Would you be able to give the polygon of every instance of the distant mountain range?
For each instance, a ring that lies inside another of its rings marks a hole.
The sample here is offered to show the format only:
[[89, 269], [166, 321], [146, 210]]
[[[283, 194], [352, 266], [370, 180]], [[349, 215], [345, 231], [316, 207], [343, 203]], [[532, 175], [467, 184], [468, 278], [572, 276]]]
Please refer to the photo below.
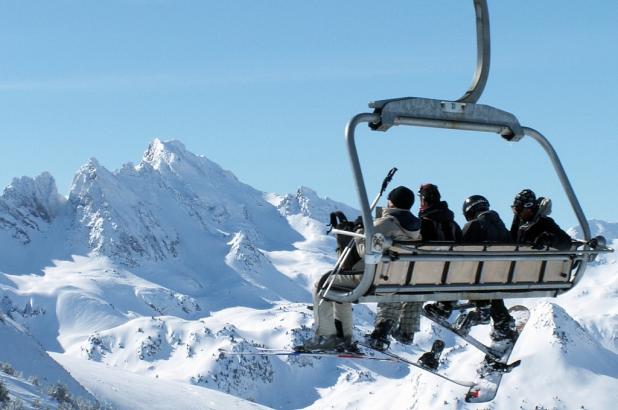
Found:
[[[92, 158], [78, 170], [67, 198], [59, 194], [51, 174], [14, 179], [0, 197], [0, 360], [16, 369], [13, 375], [0, 371], [0, 383], [27, 408], [62, 406], [46, 390], [57, 382], [66, 385], [71, 394], [122, 409], [147, 408], [218, 408], [259, 408], [255, 403], [276, 408], [427, 408], [464, 409], [463, 391], [432, 376], [397, 364], [351, 360], [221, 355], [220, 348], [240, 353], [261, 346], [287, 349], [311, 335], [312, 313], [308, 308], [313, 282], [334, 265], [335, 240], [325, 234], [330, 212], [341, 209], [351, 220], [360, 213], [350, 206], [325, 198], [303, 185], [295, 192], [282, 195], [257, 191], [205, 157], [191, 153], [180, 142], [153, 140], [139, 162], [111, 172]], [[576, 289], [556, 299], [515, 301], [529, 306], [533, 314], [512, 357], [522, 358], [522, 366], [506, 376], [503, 388], [490, 408], [610, 408], [618, 399], [618, 341], [615, 330], [618, 325], [616, 255], [609, 255], [590, 269]], [[414, 359], [440, 336], [447, 346], [440, 369], [463, 379], [473, 377], [481, 357], [459, 340], [424, 321], [412, 347], [393, 342], [391, 349]], [[373, 309], [361, 304], [354, 306], [355, 337], [360, 338], [373, 328]], [[618, 224], [591, 220], [592, 230], [616, 240]], [[487, 337], [487, 327], [472, 329], [480, 338]]]

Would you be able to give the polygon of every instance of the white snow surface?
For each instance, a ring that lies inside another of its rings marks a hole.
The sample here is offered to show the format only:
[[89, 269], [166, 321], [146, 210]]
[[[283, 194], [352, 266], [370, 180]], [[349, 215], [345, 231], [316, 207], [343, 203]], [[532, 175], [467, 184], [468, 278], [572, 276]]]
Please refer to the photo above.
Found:
[[[618, 257], [611, 253], [590, 266], [579, 287], [555, 299], [527, 299], [507, 301], [508, 305], [525, 304], [533, 313], [511, 357], [522, 360], [522, 365], [505, 376], [496, 400], [481, 406], [468, 405], [462, 400], [467, 390], [414, 368], [394, 363], [330, 358], [222, 355], [219, 349], [250, 352], [256, 346], [287, 349], [311, 335], [312, 313], [308, 308], [311, 284], [334, 264], [335, 239], [325, 235], [329, 212], [341, 209], [352, 220], [359, 212], [302, 187], [290, 196], [264, 193], [247, 186], [206, 158], [188, 152], [179, 141], [152, 141], [139, 165], [126, 164], [120, 171], [110, 172], [92, 159], [78, 171], [67, 199], [58, 194], [50, 174], [14, 180], [0, 198], [0, 362], [10, 363], [22, 377], [0, 373], [0, 381], [30, 409], [35, 400], [52, 408], [57, 405], [45, 393], [47, 387], [61, 381], [73, 394], [117, 409], [192, 408], [243, 408], [430, 409], [613, 409], [618, 399]], [[459, 379], [472, 380], [483, 355], [445, 331], [424, 320], [412, 347], [393, 342], [392, 350], [415, 360], [438, 336], [447, 343], [440, 370]], [[372, 329], [374, 306], [354, 305], [356, 338]], [[488, 326], [472, 329], [477, 337], [488, 341]], [[28, 380], [36, 376], [39, 387]]]

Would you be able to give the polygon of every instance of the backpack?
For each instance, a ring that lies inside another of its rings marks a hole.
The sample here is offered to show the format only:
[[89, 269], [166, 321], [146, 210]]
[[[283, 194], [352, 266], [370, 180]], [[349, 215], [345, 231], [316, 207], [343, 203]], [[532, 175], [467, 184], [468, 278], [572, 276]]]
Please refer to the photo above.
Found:
[[430, 223], [432, 227], [431, 231], [433, 238], [423, 238], [423, 240], [436, 241], [452, 241], [457, 242], [461, 240], [461, 236], [460, 229], [454, 221], [438, 221], [433, 219], [427, 218], [422, 218], [423, 223]]
[[[340, 211], [330, 213], [330, 228], [327, 233], [329, 233], [334, 228], [340, 230], [353, 232], [362, 227], [362, 220], [359, 216], [354, 222], [348, 220], [344, 213]], [[356, 246], [352, 244], [350, 253], [348, 255], [345, 261], [341, 262], [341, 269], [348, 270], [352, 268], [361, 258], [357, 250]], [[353, 239], [352, 236], [337, 234], [336, 237], [337, 246], [336, 251], [338, 256], [341, 256], [344, 250]]]

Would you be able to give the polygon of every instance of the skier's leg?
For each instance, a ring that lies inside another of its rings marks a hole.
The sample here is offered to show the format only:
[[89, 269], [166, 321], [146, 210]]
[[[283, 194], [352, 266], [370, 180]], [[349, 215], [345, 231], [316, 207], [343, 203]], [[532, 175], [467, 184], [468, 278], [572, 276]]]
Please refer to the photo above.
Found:
[[399, 325], [393, 333], [393, 336], [399, 341], [406, 344], [409, 344], [413, 342], [414, 333], [420, 330], [420, 314], [423, 303], [421, 302], [403, 302], [399, 320]]
[[319, 292], [321, 288], [319, 280], [314, 284], [312, 295], [313, 295], [314, 317], [314, 327], [316, 336], [329, 336], [336, 335], [337, 331], [335, 324], [334, 309], [334, 302], [322, 299], [319, 295]]
[[495, 323], [501, 322], [503, 320], [510, 318], [510, 315], [506, 307], [503, 299], [495, 299], [491, 301], [491, 307], [490, 314], [491, 312], [491, 317]]
[[513, 340], [516, 338], [517, 332], [515, 328], [515, 322], [513, 318], [509, 313], [502, 299], [491, 300], [491, 314], [493, 321], [493, 328], [490, 334], [491, 339], [495, 342], [506, 340]]

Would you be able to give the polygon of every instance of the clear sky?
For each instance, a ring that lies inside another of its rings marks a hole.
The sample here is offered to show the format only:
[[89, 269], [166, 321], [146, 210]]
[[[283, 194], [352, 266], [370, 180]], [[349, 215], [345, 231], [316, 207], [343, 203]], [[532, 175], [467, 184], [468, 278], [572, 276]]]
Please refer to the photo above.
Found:
[[[320, 194], [358, 206], [343, 138], [344, 125], [355, 113], [368, 112], [368, 101], [407, 96], [458, 99], [471, 83], [476, 56], [473, 0], [342, 1], [244, 0], [213, 1], [117, 0], [0, 1], [0, 185], [7, 186], [14, 177], [49, 171], [56, 179], [61, 193], [67, 194], [75, 171], [92, 156], [113, 171], [128, 161], [137, 162], [153, 138], [182, 140], [190, 151], [204, 155], [235, 173], [243, 181], [265, 192], [289, 193], [304, 184]], [[616, 160], [618, 152], [618, 1], [569, 2], [554, 0], [489, 1], [492, 35], [492, 66], [486, 91], [479, 101], [514, 113], [523, 124], [543, 132], [557, 149], [587, 216], [617, 222]], [[554, 200], [554, 218], [566, 227], [576, 222], [548, 159], [534, 140], [510, 144], [491, 134], [400, 127], [385, 134], [363, 130], [358, 138], [368, 186], [372, 196], [386, 171], [394, 165], [401, 169], [394, 184], [418, 185], [429, 180], [438, 185], [460, 219], [461, 202], [470, 194], [483, 193], [508, 222], [513, 195], [526, 186]]]

